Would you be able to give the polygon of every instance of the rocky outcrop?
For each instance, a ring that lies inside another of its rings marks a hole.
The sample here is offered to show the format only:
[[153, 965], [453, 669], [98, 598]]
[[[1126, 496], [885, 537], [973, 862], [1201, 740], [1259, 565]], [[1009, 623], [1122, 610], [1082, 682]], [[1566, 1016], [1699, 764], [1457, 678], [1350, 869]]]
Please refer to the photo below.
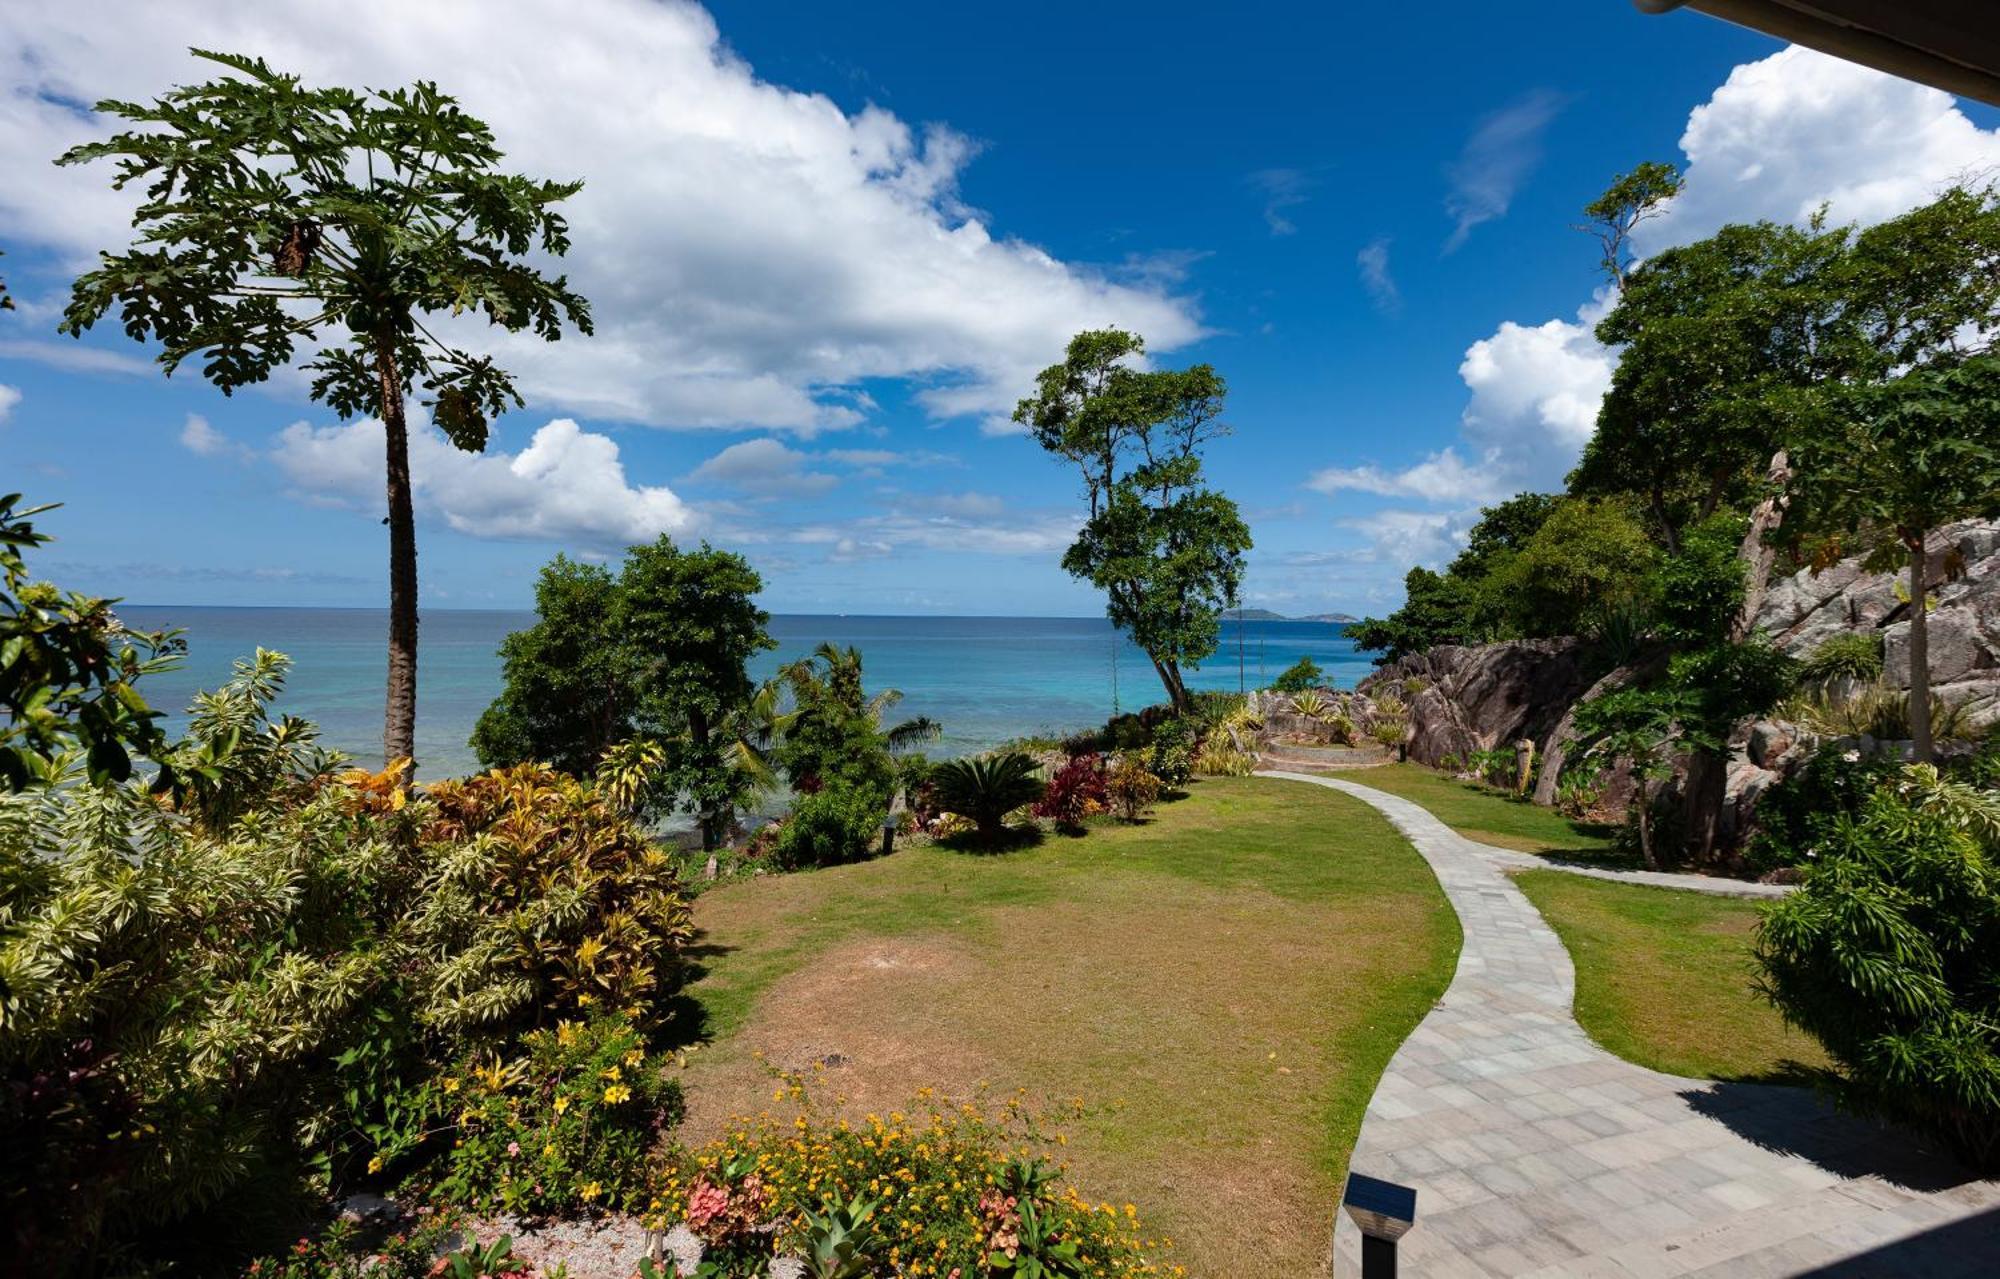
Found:
[[1589, 686], [1579, 641], [1572, 639], [1520, 640], [1480, 646], [1441, 646], [1391, 662], [1361, 683], [1358, 690], [1371, 696], [1399, 689], [1410, 710], [1409, 759], [1434, 766], [1449, 758], [1466, 759], [1470, 754], [1528, 738], [1543, 748], [1568, 709]]
[[[1934, 696], [1965, 706], [1976, 723], [2000, 721], [2000, 524], [1972, 520], [1942, 529], [1929, 540], [1930, 576], [1946, 584], [1934, 589], [1929, 621], [1931, 683]], [[1907, 688], [1910, 680], [1907, 574], [1900, 590], [1897, 574], [1865, 572], [1859, 559], [1850, 557], [1817, 574], [1803, 571], [1772, 585], [1757, 616], [1757, 626], [1790, 655], [1806, 658], [1830, 637], [1845, 632], [1880, 632], [1884, 643], [1884, 678], [1892, 687]]]

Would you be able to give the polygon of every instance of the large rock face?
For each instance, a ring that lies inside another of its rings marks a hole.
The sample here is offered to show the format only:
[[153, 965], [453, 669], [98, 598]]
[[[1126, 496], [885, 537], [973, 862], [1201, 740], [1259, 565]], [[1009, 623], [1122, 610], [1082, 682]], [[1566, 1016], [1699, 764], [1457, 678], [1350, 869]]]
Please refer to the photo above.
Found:
[[[1929, 623], [1931, 683], [1934, 695], [1965, 705], [1978, 723], [2000, 720], [2000, 523], [1969, 521], [1940, 530], [1928, 543], [1932, 579], [1952, 579], [1934, 591]], [[1773, 584], [1759, 612], [1756, 624], [1792, 656], [1807, 657], [1831, 636], [1846, 631], [1879, 631], [1884, 639], [1885, 680], [1899, 689], [1910, 686], [1909, 605], [1894, 573], [1864, 573], [1858, 559], [1846, 559], [1818, 574], [1803, 572]]]
[[[1525, 736], [1542, 748], [1568, 708], [1588, 687], [1578, 641], [1570, 639], [1512, 641], [1480, 646], [1440, 646], [1386, 665], [1359, 685], [1361, 692], [1373, 694], [1401, 684], [1410, 707], [1410, 759], [1435, 766], [1450, 756], [1464, 761], [1472, 752], [1507, 745]], [[1406, 691], [1412, 679], [1423, 682], [1423, 690], [1411, 696]]]

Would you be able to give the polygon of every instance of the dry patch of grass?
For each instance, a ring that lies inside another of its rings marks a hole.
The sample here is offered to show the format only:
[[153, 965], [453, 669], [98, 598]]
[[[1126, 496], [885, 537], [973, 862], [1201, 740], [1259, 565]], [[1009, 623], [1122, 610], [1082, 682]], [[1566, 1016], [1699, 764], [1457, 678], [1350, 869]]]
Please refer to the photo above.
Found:
[[1323, 1268], [1336, 1192], [1362, 1111], [1388, 1057], [1447, 984], [1459, 941], [1455, 918], [1420, 857], [1370, 808], [1321, 788], [1250, 778], [1205, 780], [1146, 826], [1099, 825], [1091, 834], [991, 858], [920, 848], [859, 866], [731, 886], [703, 896], [696, 913], [712, 955], [693, 993], [709, 1013], [715, 1041], [689, 1067], [690, 1138], [714, 1132], [729, 1114], [764, 1107], [772, 1090], [764, 1062], [795, 1070], [822, 1063], [820, 1092], [857, 1113], [894, 1109], [926, 1085], [959, 1095], [1022, 1090], [1046, 1103], [1085, 1102], [1063, 1154], [1080, 1189], [1093, 1197], [1139, 1204], [1196, 1275], [1292, 1276]]
[[1752, 902], [1700, 893], [1613, 882], [1549, 870], [1518, 873], [1516, 881], [1568, 946], [1577, 971], [1576, 1019], [1608, 1051], [1652, 1069], [1698, 1078], [1797, 1083], [1832, 1064], [1816, 1040], [1789, 1026], [1755, 990], [1751, 946], [1759, 908]]
[[1346, 773], [1347, 779], [1417, 802], [1458, 833], [1476, 841], [1516, 851], [1579, 858], [1608, 864], [1636, 860], [1617, 853], [1613, 848], [1611, 827], [1578, 821], [1522, 798], [1418, 764], [1390, 764]]

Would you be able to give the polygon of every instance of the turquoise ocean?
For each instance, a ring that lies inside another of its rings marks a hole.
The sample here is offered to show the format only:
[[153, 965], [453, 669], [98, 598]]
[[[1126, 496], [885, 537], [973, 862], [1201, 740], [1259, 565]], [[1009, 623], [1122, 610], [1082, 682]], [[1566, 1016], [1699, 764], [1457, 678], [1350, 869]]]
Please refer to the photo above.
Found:
[[[894, 716], [928, 715], [941, 723], [944, 736], [927, 749], [938, 757], [976, 751], [1029, 732], [1076, 730], [1161, 700], [1161, 688], [1146, 658], [1100, 618], [775, 615], [769, 628], [780, 647], [757, 658], [751, 673], [760, 679], [824, 642], [861, 649], [868, 689], [898, 688], [905, 696]], [[261, 647], [286, 653], [294, 662], [280, 708], [319, 724], [323, 743], [369, 763], [379, 759], [387, 622], [385, 610], [123, 605], [119, 613], [132, 627], [184, 629], [189, 651], [181, 668], [147, 682], [148, 699], [183, 724], [181, 712], [194, 693], [227, 680], [234, 662]], [[476, 719], [502, 687], [498, 646], [507, 633], [533, 624], [533, 613], [521, 611], [429, 610], [421, 618], [417, 744], [421, 775], [438, 778], [474, 771], [478, 765], [466, 742]], [[1233, 691], [1261, 686], [1302, 656], [1311, 656], [1339, 687], [1350, 687], [1373, 668], [1335, 623], [1225, 620], [1219, 651], [1189, 678], [1195, 688]]]

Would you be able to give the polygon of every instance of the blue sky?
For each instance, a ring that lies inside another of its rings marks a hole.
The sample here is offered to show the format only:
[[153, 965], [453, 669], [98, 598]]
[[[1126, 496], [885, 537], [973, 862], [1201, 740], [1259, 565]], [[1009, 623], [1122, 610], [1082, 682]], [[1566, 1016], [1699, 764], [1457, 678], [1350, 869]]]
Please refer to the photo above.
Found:
[[[570, 271], [598, 305], [599, 337], [503, 351], [531, 395], [478, 460], [418, 441], [421, 579], [430, 606], [521, 606], [537, 567], [557, 550], [597, 557], [658, 531], [741, 549], [767, 576], [766, 606], [782, 611], [1093, 614], [1099, 602], [1056, 565], [1076, 518], [1076, 480], [1003, 426], [1007, 407], [1076, 327], [1114, 322], [1146, 332], [1162, 362], [1211, 361], [1229, 379], [1233, 436], [1212, 448], [1211, 476], [1245, 508], [1255, 536], [1246, 601], [1291, 613], [1392, 608], [1409, 563], [1445, 558], [1483, 500], [1558, 482], [1584, 437], [1611, 358], [1587, 334], [1598, 274], [1575, 213], [1616, 171], [1655, 157], [1689, 164], [1689, 194], [1641, 248], [1655, 248], [1743, 217], [1793, 218], [1828, 200], [1836, 217], [1871, 220], [1906, 209], [1955, 175], [2000, 164], [1997, 114], [1688, 13], [1649, 18], [1609, 0], [1518, 6], [1336, 6], [1018, 5], [1002, 21], [965, 7], [627, 0], [409, 7], [364, 0], [288, 7], [281, 21], [246, 6], [12, 5], [0, 20], [0, 167], [20, 175], [105, 126], [76, 105], [103, 95], [143, 97], [202, 73], [178, 48], [193, 43], [260, 53], [317, 81], [385, 85], [430, 75], [491, 122], [523, 171], [586, 179]], [[71, 586], [146, 602], [377, 606], [385, 595], [378, 427], [340, 422], [288, 380], [226, 400], [188, 372], [164, 381], [113, 327], [75, 344], [52, 333], [69, 274], [124, 224], [101, 172], [53, 171], [0, 189], [0, 249], [20, 310], [0, 315], [0, 459], [9, 487], [64, 504], [44, 568]]]

